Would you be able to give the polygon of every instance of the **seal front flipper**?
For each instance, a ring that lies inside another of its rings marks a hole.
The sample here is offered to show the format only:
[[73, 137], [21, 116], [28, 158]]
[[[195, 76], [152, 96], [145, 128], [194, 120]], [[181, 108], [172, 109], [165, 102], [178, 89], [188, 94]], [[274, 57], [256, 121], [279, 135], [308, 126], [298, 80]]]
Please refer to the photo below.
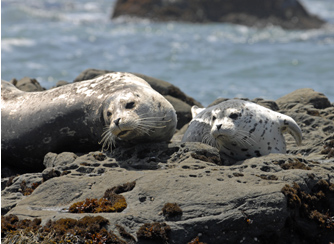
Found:
[[302, 133], [300, 128], [296, 122], [295, 120], [294, 120], [290, 117], [286, 115], [282, 115], [279, 121], [280, 121], [282, 133], [287, 133], [291, 134], [294, 138], [296, 142], [296, 143], [299, 147], [302, 143]]

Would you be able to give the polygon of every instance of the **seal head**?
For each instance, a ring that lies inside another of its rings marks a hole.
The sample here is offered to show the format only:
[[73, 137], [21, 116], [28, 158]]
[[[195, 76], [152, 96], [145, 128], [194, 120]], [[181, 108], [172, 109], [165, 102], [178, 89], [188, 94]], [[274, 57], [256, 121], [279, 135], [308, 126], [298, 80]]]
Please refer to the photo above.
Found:
[[150, 87], [142, 87], [139, 93], [138, 89], [130, 86], [117, 91], [104, 102], [103, 109], [103, 119], [106, 125], [100, 144], [102, 144], [102, 149], [109, 149], [116, 144], [134, 144], [148, 141], [148, 137], [152, 141], [168, 141], [175, 131], [175, 125], [177, 122], [176, 113], [172, 106], [167, 100], [163, 100]]

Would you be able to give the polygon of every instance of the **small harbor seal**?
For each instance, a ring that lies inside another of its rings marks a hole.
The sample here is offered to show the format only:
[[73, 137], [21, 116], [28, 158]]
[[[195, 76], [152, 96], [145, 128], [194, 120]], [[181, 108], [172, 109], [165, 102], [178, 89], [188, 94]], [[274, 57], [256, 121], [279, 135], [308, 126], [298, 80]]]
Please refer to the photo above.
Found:
[[286, 145], [283, 133], [287, 132], [291, 134], [296, 141], [297, 145], [301, 145], [302, 138], [302, 134], [300, 129], [296, 122], [289, 116], [276, 112], [251, 102], [234, 99], [222, 102], [214, 106], [205, 109], [192, 106], [192, 112], [193, 118], [182, 139], [183, 142], [202, 142], [217, 148], [222, 152], [231, 157], [240, 160], [252, 157], [256, 157], [273, 153], [286, 153]]
[[30, 168], [41, 167], [45, 154], [49, 152], [59, 153], [64, 151], [85, 152], [103, 148], [107, 149], [117, 145], [135, 144], [145, 142], [169, 141], [175, 132], [177, 120], [176, 113], [172, 105], [160, 94], [151, 88], [147, 82], [137, 76], [127, 73], [116, 72], [106, 74], [91, 80], [73, 83], [67, 85], [41, 92], [23, 92], [8, 82], [2, 81], [1, 90], [1, 121], [2, 125], [1, 136], [2, 163], [9, 166], [21, 165]]

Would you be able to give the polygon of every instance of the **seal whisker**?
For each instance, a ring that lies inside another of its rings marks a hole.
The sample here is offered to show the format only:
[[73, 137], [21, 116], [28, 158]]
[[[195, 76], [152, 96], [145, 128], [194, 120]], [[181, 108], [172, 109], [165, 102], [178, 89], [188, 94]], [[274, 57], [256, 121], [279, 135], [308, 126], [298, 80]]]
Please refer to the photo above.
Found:
[[217, 141], [210, 133], [208, 133], [204, 135], [202, 139], [202, 143], [204, 143], [210, 145], [214, 147], [216, 147]]
[[222, 145], [224, 144], [222, 140], [216, 140], [215, 142], [216, 144], [215, 145], [217, 149], [219, 149], [224, 146]]
[[244, 134], [242, 133], [236, 133], [233, 138], [236, 143], [242, 146], [247, 148], [248, 147], [252, 145], [250, 141], [250, 138], [246, 138]]
[[104, 129], [104, 131], [101, 136], [103, 138], [97, 143], [102, 144], [102, 152], [106, 147], [106, 150], [108, 150], [112, 148], [113, 145], [114, 147], [115, 141], [114, 135], [111, 132], [108, 125]]
[[238, 138], [249, 145], [254, 145], [256, 144], [256, 140], [252, 137], [255, 137], [247, 131], [243, 130], [239, 130], [235, 135], [236, 138]]
[[145, 122], [141, 121], [137, 124], [144, 127], [155, 128], [164, 128], [167, 126], [165, 125], [160, 125], [162, 126], [158, 125], [155, 125], [158, 123], [150, 122]]
[[157, 129], [162, 128], [166, 128], [166, 126], [157, 126], [145, 124], [140, 124], [141, 126], [149, 128], [159, 128]]
[[161, 119], [165, 117], [166, 116], [154, 117], [145, 117], [146, 114], [149, 114], [148, 113], [144, 114], [140, 114], [141, 116], [145, 116], [143, 117], [139, 118], [143, 120], [144, 119], [153, 119], [151, 118], [156, 119]]
[[137, 129], [140, 134], [145, 134], [149, 135], [150, 133], [149, 134], [150, 129], [146, 127], [138, 126]]
[[155, 117], [148, 117], [146, 118], [140, 118], [139, 121], [147, 122], [158, 123], [167, 123], [171, 122], [171, 118], [170, 120], [163, 121], [159, 119], [163, 118], [164, 117], [159, 118]]

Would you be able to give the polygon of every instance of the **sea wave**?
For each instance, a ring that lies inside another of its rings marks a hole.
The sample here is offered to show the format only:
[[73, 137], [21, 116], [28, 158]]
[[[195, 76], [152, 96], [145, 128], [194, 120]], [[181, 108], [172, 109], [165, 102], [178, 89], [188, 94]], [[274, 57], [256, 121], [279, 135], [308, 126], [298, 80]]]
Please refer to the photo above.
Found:
[[9, 52], [13, 51], [13, 48], [16, 47], [30, 47], [35, 45], [36, 43], [37, 42], [31, 39], [23, 38], [3, 38], [1, 41], [1, 50], [4, 52]]
[[47, 0], [42, 1], [40, 0], [22, 1], [12, 0], [5, 0], [3, 4], [9, 9], [12, 8], [19, 13], [21, 12], [26, 17], [30, 17], [40, 19], [63, 22], [70, 22], [76, 24], [98, 23], [107, 22], [109, 21], [110, 12], [113, 6], [108, 4], [108, 8], [105, 7], [106, 3], [102, 6], [101, 1], [91, 1], [85, 2], [71, 1], [61, 0], [59, 1]]

